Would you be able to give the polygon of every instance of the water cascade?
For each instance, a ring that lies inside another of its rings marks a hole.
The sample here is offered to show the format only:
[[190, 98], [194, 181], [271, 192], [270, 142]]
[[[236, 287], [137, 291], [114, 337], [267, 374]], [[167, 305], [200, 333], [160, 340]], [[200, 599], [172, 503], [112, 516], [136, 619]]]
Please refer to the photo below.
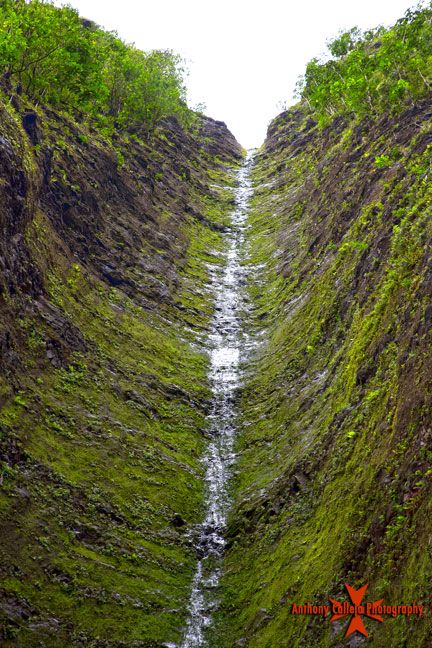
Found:
[[235, 458], [234, 447], [236, 427], [235, 395], [239, 386], [241, 355], [248, 346], [242, 328], [242, 315], [246, 308], [245, 297], [243, 289], [248, 269], [242, 263], [245, 253], [245, 232], [249, 197], [251, 193], [250, 170], [252, 158], [250, 153], [238, 173], [235, 200], [236, 206], [232, 215], [232, 223], [225, 240], [224, 264], [220, 270], [212, 273], [211, 287], [217, 297], [210, 336], [210, 381], [212, 392], [212, 406], [208, 421], [208, 435], [210, 439], [204, 459], [207, 492], [205, 506], [205, 519], [199, 528], [197, 549], [199, 558], [193, 584], [189, 608], [189, 619], [182, 648], [195, 648], [206, 646], [205, 630], [211, 623], [212, 613], [217, 604], [217, 591], [225, 542], [224, 535], [230, 503], [229, 492], [229, 480]]

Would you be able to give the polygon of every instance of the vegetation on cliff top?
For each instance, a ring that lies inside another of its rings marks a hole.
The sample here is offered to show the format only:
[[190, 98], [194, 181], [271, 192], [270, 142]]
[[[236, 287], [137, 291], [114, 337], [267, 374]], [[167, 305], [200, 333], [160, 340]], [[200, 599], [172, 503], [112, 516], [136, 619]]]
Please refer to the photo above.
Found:
[[432, 53], [430, 44], [432, 37], [432, 4], [428, 3], [427, 7], [408, 10], [389, 30], [381, 26], [363, 33], [357, 27], [341, 34], [327, 45], [332, 59], [323, 62], [316, 58], [308, 63], [304, 77], [299, 80], [298, 90], [301, 97], [318, 116], [321, 124], [327, 123], [338, 114], [351, 112], [358, 116], [377, 114], [389, 110], [396, 112], [411, 104], [417, 99], [429, 93], [432, 87]]
[[185, 122], [191, 119], [193, 113], [187, 108], [182, 60], [171, 51], [157, 51], [145, 52], [123, 42], [115, 33], [105, 31], [92, 22], [81, 18], [76, 10], [70, 7], [57, 8], [47, 0], [3, 0], [0, 4], [0, 67], [3, 87], [7, 91], [16, 88], [34, 101], [74, 114], [83, 113], [101, 127], [112, 131], [113, 127], [150, 129], [162, 118], [173, 115]]

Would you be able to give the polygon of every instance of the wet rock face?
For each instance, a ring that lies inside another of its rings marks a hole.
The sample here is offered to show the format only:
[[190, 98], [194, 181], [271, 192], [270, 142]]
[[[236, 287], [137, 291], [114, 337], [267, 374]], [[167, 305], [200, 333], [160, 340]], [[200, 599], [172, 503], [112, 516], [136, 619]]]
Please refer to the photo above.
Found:
[[[216, 121], [207, 117], [203, 117], [201, 124], [200, 133], [209, 143], [209, 150], [211, 154], [217, 155], [228, 162], [232, 159], [232, 151], [236, 152], [237, 159], [241, 158], [239, 147], [233, 135], [228, 130], [225, 123], [220, 121]], [[217, 137], [220, 132], [224, 134], [224, 138]]]
[[186, 522], [181, 515], [177, 513], [177, 514], [174, 515], [171, 521], [171, 524], [176, 528], [180, 528], [185, 526], [186, 524]]
[[34, 145], [38, 144], [39, 140], [38, 118], [36, 113], [32, 112], [26, 112], [22, 119], [22, 124], [24, 129], [29, 137], [30, 141]]
[[207, 425], [209, 444], [203, 459], [207, 489], [205, 504], [205, 518], [197, 529], [198, 539], [195, 546], [198, 558], [198, 564], [193, 583], [189, 609], [189, 618], [181, 648], [198, 648], [213, 643], [207, 634], [213, 623], [212, 615], [217, 606], [217, 595], [223, 554], [226, 544], [227, 519], [230, 507], [229, 482], [231, 478], [235, 456], [234, 449], [237, 411], [235, 406], [240, 380], [240, 368], [241, 350], [243, 360], [248, 347], [248, 336], [245, 323], [240, 319], [247, 311], [244, 292], [246, 272], [241, 262], [245, 259], [245, 234], [251, 189], [249, 177], [251, 162], [249, 157], [238, 173], [231, 223], [224, 236], [223, 270], [212, 277], [212, 289], [215, 294], [215, 307], [209, 339], [210, 365], [209, 377], [212, 390], [212, 399]]
[[[203, 499], [202, 472], [199, 460], [204, 448], [204, 417], [209, 408], [206, 362], [202, 344], [210, 323], [213, 299], [207, 289], [208, 276], [217, 261], [230, 206], [224, 188], [235, 176], [230, 169], [241, 157], [240, 148], [224, 125], [202, 118], [205, 135], [184, 131], [175, 120], [167, 120], [146, 142], [116, 134], [111, 146], [98, 132], [43, 107], [27, 110], [23, 93], [0, 112], [0, 501], [0, 581], [0, 643], [12, 641], [20, 645], [176, 645], [181, 639], [197, 552], [187, 533], [198, 523]], [[102, 604], [105, 611], [99, 627], [93, 623]], [[16, 582], [25, 584], [25, 593], [14, 588]]]
[[16, 347], [15, 327], [9, 318], [10, 313], [14, 312], [23, 294], [35, 297], [42, 291], [43, 282], [40, 270], [32, 261], [28, 245], [25, 239], [25, 230], [32, 217], [32, 188], [33, 180], [29, 171], [25, 166], [22, 152], [25, 145], [23, 141], [24, 135], [16, 131], [16, 127], [10, 116], [3, 108], [0, 112], [0, 120], [3, 126], [0, 138], [0, 200], [2, 207], [0, 211], [0, 299], [4, 300], [0, 317], [0, 344], [2, 352], [0, 360], [0, 370], [5, 371], [13, 382], [13, 374], [21, 365], [20, 356]]
[[13, 141], [4, 136], [0, 136], [0, 171], [2, 179], [2, 202], [3, 208], [0, 217], [0, 224], [3, 234], [2, 239], [21, 233], [26, 221], [29, 217], [29, 213], [26, 207], [26, 200], [28, 193], [28, 187], [29, 183], [27, 175], [22, 163], [22, 159], [14, 148]]
[[[188, 238], [178, 233], [185, 221], [185, 214], [192, 214], [198, 219], [203, 219], [202, 211], [190, 197], [190, 186], [195, 185], [200, 193], [208, 191], [204, 173], [200, 172], [198, 161], [199, 157], [193, 137], [183, 131], [175, 119], [167, 119], [163, 126], [163, 137], [144, 143], [129, 142], [122, 155], [128, 157], [128, 171], [121, 169], [114, 151], [94, 145], [91, 140], [83, 144], [74, 140], [70, 148], [55, 151], [56, 163], [52, 162], [55, 139], [44, 144], [41, 154], [41, 163], [45, 185], [40, 197], [43, 208], [66, 244], [82, 261], [93, 266], [95, 272], [114, 287], [120, 287], [129, 295], [141, 293], [146, 301], [168, 301], [176, 282], [176, 264], [185, 252]], [[240, 157], [240, 147], [226, 128], [207, 118], [203, 118], [202, 137], [206, 137], [204, 146], [208, 155], [216, 155], [228, 162]], [[47, 116], [52, 120], [54, 132], [61, 132], [62, 124], [58, 116], [50, 112]], [[162, 211], [172, 214], [162, 227], [157, 224]]]
[[[431, 466], [426, 448], [432, 443], [430, 326], [432, 229], [427, 207], [432, 199], [429, 177], [431, 116], [430, 97], [401, 114], [356, 122], [344, 116], [322, 129], [299, 106], [282, 114], [273, 121], [254, 168], [251, 249], [259, 268], [250, 287], [254, 308], [253, 327], [257, 337], [257, 350], [241, 393], [242, 427], [239, 436], [238, 480], [234, 506], [228, 525], [221, 630], [229, 646], [246, 639], [248, 646], [295, 645], [300, 639], [306, 645], [326, 648], [344, 643], [345, 621], [334, 627], [290, 614], [290, 602], [344, 598], [343, 583], [369, 583], [371, 597], [429, 598], [431, 561], [425, 549], [429, 543], [430, 488], [425, 478]], [[377, 645], [407, 643], [426, 645], [431, 631], [430, 619], [422, 618], [414, 625], [371, 624], [371, 642]], [[353, 637], [352, 646], [364, 640]]]
[[[52, 111], [47, 110], [44, 119], [46, 128], [44, 137], [39, 124], [41, 117], [22, 107], [23, 99], [16, 105], [21, 112], [22, 132], [4, 109], [0, 116], [3, 128], [0, 138], [0, 194], [2, 205], [0, 216], [0, 285], [3, 292], [19, 299], [23, 296], [39, 297], [47, 291], [40, 268], [33, 259], [25, 233], [39, 208], [48, 216], [61, 242], [62, 252], [78, 259], [91, 271], [109, 285], [135, 297], [140, 294], [146, 307], [157, 308], [161, 301], [170, 302], [177, 283], [177, 270], [187, 246], [187, 237], [178, 233], [184, 223], [185, 215], [193, 213], [197, 219], [204, 219], [198, 206], [193, 204], [189, 196], [189, 184], [195, 184], [201, 192], [207, 191], [205, 175], [191, 165], [198, 157], [195, 141], [183, 131], [175, 119], [166, 120], [164, 138], [148, 144], [128, 144], [130, 167], [126, 173], [120, 170], [113, 149], [93, 144], [90, 136], [83, 137], [74, 126]], [[240, 157], [240, 147], [225, 126], [203, 117], [202, 128], [209, 154], [218, 155], [227, 162]], [[81, 346], [61, 334], [47, 345], [47, 357], [54, 366], [61, 367], [70, 349], [76, 350]], [[162, 211], [171, 213], [171, 219], [162, 227], [156, 224]], [[3, 346], [15, 347], [13, 325], [10, 338], [3, 337]], [[59, 328], [48, 312], [44, 320]], [[28, 147], [39, 145], [38, 151]], [[14, 357], [7, 352], [4, 357]]]

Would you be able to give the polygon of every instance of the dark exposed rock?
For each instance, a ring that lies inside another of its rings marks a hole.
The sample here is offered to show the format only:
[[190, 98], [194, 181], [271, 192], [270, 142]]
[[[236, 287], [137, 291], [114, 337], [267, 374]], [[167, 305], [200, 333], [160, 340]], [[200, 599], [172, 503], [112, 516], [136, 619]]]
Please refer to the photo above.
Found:
[[41, 151], [42, 166], [43, 174], [43, 181], [45, 185], [49, 184], [52, 169], [53, 153], [53, 148], [50, 146], [44, 146]]
[[171, 522], [172, 526], [176, 527], [174, 528], [179, 528], [184, 526], [186, 523], [182, 516], [179, 514], [177, 513], [172, 517]]
[[23, 127], [30, 139], [33, 145], [38, 144], [39, 140], [38, 128], [37, 123], [38, 118], [36, 113], [32, 112], [26, 112], [23, 117], [22, 120]]

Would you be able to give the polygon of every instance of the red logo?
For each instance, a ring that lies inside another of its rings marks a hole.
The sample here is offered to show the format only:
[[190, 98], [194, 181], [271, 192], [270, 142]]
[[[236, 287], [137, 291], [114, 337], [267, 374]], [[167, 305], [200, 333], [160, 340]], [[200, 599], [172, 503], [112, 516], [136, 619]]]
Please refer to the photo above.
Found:
[[383, 604], [384, 598], [375, 601], [363, 603], [363, 599], [368, 588], [368, 583], [356, 590], [345, 582], [345, 587], [349, 596], [349, 601], [341, 602], [330, 598], [328, 604], [318, 604], [308, 603], [302, 604], [292, 603], [291, 610], [291, 614], [296, 615], [318, 615], [325, 619], [331, 614], [330, 622], [334, 622], [347, 616], [351, 617], [345, 635], [346, 638], [355, 632], [358, 632], [368, 638], [368, 635], [362, 617], [367, 617], [379, 622], [383, 622], [383, 616], [389, 616], [395, 618], [400, 615], [404, 616], [408, 619], [412, 616], [422, 617], [426, 606], [413, 602], [409, 604], [389, 605]]
[[330, 620], [332, 622], [336, 621], [346, 616], [351, 615], [351, 619], [344, 637], [347, 637], [357, 631], [367, 637], [369, 637], [361, 617], [365, 616], [383, 623], [383, 618], [378, 614], [374, 613], [375, 609], [380, 607], [384, 599], [381, 599], [363, 606], [362, 601], [368, 587], [368, 583], [357, 590], [345, 583], [345, 587], [351, 600], [351, 606], [348, 602], [341, 603], [331, 598], [333, 615]]

